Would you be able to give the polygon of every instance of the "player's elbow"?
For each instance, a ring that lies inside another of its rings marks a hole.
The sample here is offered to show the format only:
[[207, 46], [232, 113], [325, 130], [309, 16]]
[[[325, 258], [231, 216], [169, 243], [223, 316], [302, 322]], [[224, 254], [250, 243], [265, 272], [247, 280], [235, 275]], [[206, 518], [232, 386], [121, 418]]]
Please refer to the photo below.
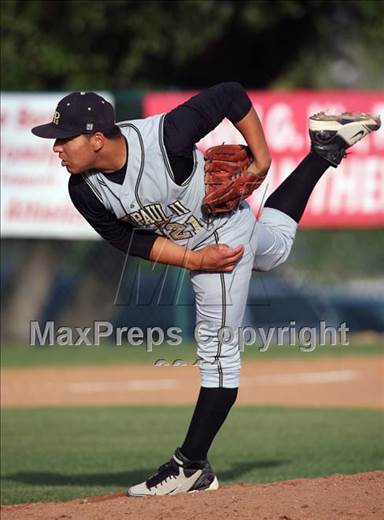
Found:
[[286, 234], [280, 234], [276, 243], [277, 247], [271, 247], [271, 249], [264, 254], [256, 255], [254, 265], [254, 271], [270, 271], [283, 264], [288, 258], [290, 254], [292, 248], [294, 237], [290, 235]]

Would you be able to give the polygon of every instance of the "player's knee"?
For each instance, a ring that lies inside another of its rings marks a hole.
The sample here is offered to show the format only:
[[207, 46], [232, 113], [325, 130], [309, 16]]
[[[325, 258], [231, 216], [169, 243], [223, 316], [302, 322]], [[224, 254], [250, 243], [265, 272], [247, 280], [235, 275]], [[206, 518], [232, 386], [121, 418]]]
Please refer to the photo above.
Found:
[[283, 255], [280, 256], [280, 257], [273, 260], [269, 269], [270, 270], [274, 269], [279, 266], [283, 264], [288, 259], [291, 249], [290, 247], [289, 249], [285, 251]]
[[279, 240], [279, 247], [269, 254], [259, 255], [256, 256], [254, 266], [254, 270], [266, 272], [271, 270], [283, 264], [288, 258], [290, 254], [294, 240], [294, 236], [290, 235], [280, 235]]
[[285, 260], [283, 258], [279, 258], [273, 257], [275, 258], [264, 258], [256, 263], [254, 269], [256, 271], [267, 272], [272, 270], [282, 264]]
[[234, 367], [218, 367], [212, 370], [213, 369], [206, 367], [200, 367], [201, 386], [208, 388], [238, 388], [240, 383], [240, 366], [236, 368]]
[[206, 387], [213, 388], [225, 387], [228, 388], [237, 388], [239, 385], [241, 364], [239, 347], [223, 352], [221, 356], [213, 355], [215, 356], [205, 354], [199, 357], [198, 365], [200, 370], [201, 384]]

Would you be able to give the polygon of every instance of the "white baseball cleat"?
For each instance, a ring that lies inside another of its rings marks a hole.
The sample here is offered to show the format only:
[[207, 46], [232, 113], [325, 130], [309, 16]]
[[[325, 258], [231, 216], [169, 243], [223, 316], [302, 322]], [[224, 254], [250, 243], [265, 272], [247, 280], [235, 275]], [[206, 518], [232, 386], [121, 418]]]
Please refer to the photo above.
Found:
[[199, 461], [190, 461], [184, 457], [178, 448], [170, 461], [160, 467], [157, 472], [146, 481], [131, 487], [127, 491], [127, 495], [132, 497], [170, 495], [174, 495], [185, 492], [196, 492], [212, 490], [217, 490], [219, 486], [218, 480], [207, 460]]
[[345, 155], [345, 151], [371, 132], [378, 130], [381, 125], [380, 117], [376, 117], [366, 113], [358, 113], [346, 112], [339, 115], [327, 115], [323, 111], [314, 115], [309, 118], [309, 132], [312, 145], [310, 149], [331, 163], [334, 167], [338, 166]]

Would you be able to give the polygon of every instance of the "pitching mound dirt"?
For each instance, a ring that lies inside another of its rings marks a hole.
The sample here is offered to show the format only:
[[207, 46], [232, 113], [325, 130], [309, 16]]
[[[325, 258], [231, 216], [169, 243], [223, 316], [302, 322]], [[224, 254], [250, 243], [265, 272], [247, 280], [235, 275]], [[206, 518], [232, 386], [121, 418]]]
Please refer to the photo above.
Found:
[[338, 475], [317, 479], [303, 479], [267, 484], [244, 484], [224, 487], [217, 491], [187, 495], [181, 495], [166, 497], [128, 498], [118, 494], [101, 497], [57, 503], [39, 503], [1, 507], [1, 520], [115, 520], [119, 519], [136, 520], [269, 520], [364, 520], [384, 518], [384, 472], [377, 471], [352, 475]]

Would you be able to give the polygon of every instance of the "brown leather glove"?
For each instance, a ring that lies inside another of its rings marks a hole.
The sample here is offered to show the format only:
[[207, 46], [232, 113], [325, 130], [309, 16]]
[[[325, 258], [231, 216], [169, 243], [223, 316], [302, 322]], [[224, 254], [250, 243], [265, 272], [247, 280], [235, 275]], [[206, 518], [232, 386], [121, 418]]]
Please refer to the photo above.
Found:
[[266, 175], [258, 176], [247, 170], [254, 160], [252, 154], [248, 146], [238, 145], [220, 145], [209, 148], [205, 154], [205, 194], [202, 207], [204, 213], [211, 215], [219, 214], [235, 210], [241, 201], [249, 197], [260, 185], [263, 181]]

